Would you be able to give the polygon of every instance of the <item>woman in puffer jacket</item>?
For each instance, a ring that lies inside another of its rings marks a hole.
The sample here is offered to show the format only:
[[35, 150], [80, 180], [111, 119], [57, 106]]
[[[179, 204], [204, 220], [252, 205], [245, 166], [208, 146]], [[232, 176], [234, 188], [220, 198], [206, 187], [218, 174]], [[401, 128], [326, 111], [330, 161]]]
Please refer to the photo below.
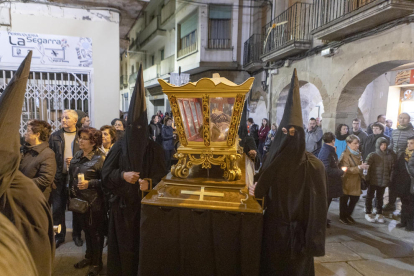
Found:
[[[370, 222], [375, 222], [384, 223], [384, 217], [382, 214], [383, 198], [386, 187], [390, 184], [392, 172], [393, 172], [395, 160], [395, 155], [392, 150], [387, 149], [389, 143], [387, 139], [383, 137], [379, 137], [376, 142], [376, 151], [369, 154], [367, 157], [366, 161], [369, 166], [368, 174], [366, 179], [369, 183], [365, 205], [366, 211], [365, 219]], [[375, 196], [377, 199], [377, 212], [375, 217], [372, 213], [372, 201]]]

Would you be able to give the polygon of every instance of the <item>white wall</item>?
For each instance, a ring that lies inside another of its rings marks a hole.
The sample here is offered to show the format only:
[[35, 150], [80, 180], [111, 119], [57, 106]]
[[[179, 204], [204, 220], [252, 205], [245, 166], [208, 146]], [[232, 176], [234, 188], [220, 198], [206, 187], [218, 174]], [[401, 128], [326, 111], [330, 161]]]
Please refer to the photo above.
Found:
[[120, 97], [119, 96], [119, 82], [120, 76], [119, 67], [119, 14], [115, 12], [110, 12], [103, 10], [85, 10], [69, 8], [62, 8], [50, 5], [21, 3], [11, 3], [11, 27], [7, 29], [11, 31], [44, 34], [84, 37], [88, 37], [92, 39], [93, 49], [93, 66], [92, 79], [93, 85], [91, 97], [91, 117], [93, 126], [98, 127], [110, 123], [112, 119], [119, 116]]
[[380, 76], [372, 82], [367, 86], [364, 92], [359, 99], [358, 106], [362, 113], [364, 118], [365, 124], [368, 125], [373, 122], [377, 121], [377, 116], [381, 114], [386, 114], [387, 110], [388, 93], [390, 82], [395, 80], [390, 79], [390, 74], [387, 73]]

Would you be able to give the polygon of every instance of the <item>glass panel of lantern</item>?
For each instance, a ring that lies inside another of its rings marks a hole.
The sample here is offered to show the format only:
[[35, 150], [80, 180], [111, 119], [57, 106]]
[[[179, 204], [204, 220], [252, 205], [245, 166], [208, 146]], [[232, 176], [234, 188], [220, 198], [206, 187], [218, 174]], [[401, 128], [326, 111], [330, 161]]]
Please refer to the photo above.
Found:
[[178, 100], [180, 111], [187, 140], [197, 142], [203, 142], [202, 131], [203, 116], [201, 112], [201, 108], [202, 100], [201, 98], [180, 98]]
[[228, 133], [231, 121], [232, 114], [235, 101], [235, 98], [225, 98], [218, 97], [214, 98], [210, 98], [210, 133], [212, 142], [223, 142], [227, 140]]

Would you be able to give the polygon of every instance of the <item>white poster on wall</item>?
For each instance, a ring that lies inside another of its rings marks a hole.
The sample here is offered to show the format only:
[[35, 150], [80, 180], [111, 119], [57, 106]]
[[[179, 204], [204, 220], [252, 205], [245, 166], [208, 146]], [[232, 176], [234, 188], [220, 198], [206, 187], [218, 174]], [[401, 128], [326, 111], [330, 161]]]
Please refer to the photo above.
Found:
[[84, 67], [89, 68], [93, 66], [92, 57], [92, 41], [90, 38], [82, 37], [76, 37], [52, 35], [34, 34], [30, 33], [14, 32], [0, 31], [0, 63], [20, 64], [29, 51], [33, 51], [32, 65], [48, 65], [70, 67]]

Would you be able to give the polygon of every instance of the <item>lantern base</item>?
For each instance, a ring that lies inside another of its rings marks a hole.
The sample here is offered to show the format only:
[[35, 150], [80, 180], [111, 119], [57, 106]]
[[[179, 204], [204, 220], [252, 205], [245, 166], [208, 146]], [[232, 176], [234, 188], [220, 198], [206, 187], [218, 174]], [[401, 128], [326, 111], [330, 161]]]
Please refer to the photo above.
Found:
[[178, 152], [173, 156], [178, 160], [178, 164], [171, 166], [171, 172], [173, 176], [181, 178], [187, 178], [190, 173], [190, 169], [194, 166], [201, 165], [203, 169], [210, 169], [212, 165], [219, 165], [222, 170], [224, 170], [224, 178], [229, 181], [240, 180], [241, 178], [241, 170], [238, 166], [237, 160], [241, 158], [241, 154], [238, 153], [234, 154], [213, 154], [213, 151], [206, 150], [199, 154], [194, 154]]

